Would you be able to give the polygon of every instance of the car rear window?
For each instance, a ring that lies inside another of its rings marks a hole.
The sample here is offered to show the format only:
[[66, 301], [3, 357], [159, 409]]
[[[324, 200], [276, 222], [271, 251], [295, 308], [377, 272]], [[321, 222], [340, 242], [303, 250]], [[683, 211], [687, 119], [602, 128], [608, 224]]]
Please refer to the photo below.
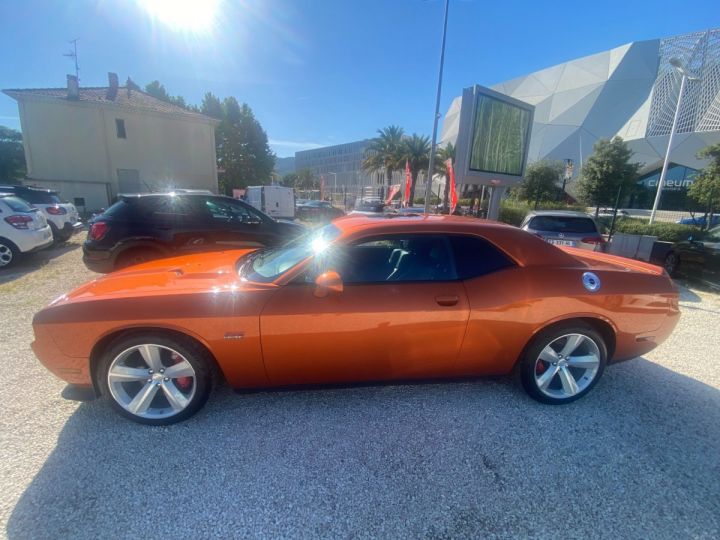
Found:
[[60, 198], [55, 194], [43, 191], [24, 190], [17, 195], [32, 204], [57, 204], [61, 203]]
[[34, 209], [25, 201], [15, 196], [7, 196], [0, 199], [6, 204], [15, 212], [30, 212]]
[[566, 216], [537, 216], [532, 218], [529, 224], [529, 228], [538, 231], [558, 232], [569, 233], [597, 233], [598, 231], [594, 222], [591, 218]]

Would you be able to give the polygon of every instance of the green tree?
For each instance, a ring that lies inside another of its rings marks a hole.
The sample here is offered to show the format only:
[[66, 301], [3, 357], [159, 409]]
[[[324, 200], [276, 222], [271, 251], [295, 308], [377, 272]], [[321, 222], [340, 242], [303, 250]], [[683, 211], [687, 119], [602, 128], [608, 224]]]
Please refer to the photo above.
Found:
[[145, 86], [144, 92], [158, 99], [181, 107], [187, 109], [192, 109], [197, 110], [197, 108], [193, 106], [188, 106], [183, 97], [181, 96], [173, 96], [169, 94], [164, 86], [159, 81], [155, 80]]
[[21, 132], [4, 126], [0, 126], [0, 181], [14, 182], [24, 177], [26, 173], [26, 165]]
[[619, 189], [623, 192], [632, 187], [638, 178], [638, 172], [642, 164], [630, 162], [633, 153], [621, 137], [617, 136], [612, 139], [599, 139], [594, 146], [593, 153], [582, 168], [577, 188], [581, 200], [586, 204], [597, 207], [594, 215], [598, 215], [600, 206], [609, 206], [614, 205]]
[[411, 206], [414, 199], [417, 180], [420, 171], [426, 171], [429, 165], [429, 159], [431, 147], [429, 137], [414, 134], [403, 139], [403, 143], [400, 149], [400, 165], [404, 166], [406, 159], [409, 163], [411, 172], [411, 186], [409, 200]]
[[296, 187], [299, 177], [297, 173], [288, 173], [283, 176], [280, 181], [280, 185], [287, 187]]
[[204, 95], [200, 110], [200, 112], [205, 115], [219, 120], [223, 119], [224, 114], [221, 100], [216, 96], [210, 92], [208, 92]]
[[515, 188], [515, 195], [518, 199], [532, 202], [553, 201], [557, 199], [560, 189], [556, 184], [563, 170], [563, 163], [555, 161], [538, 161], [528, 166], [524, 177], [520, 185]]
[[448, 212], [449, 208], [449, 204], [450, 182], [448, 176], [448, 172], [446, 163], [448, 159], [452, 159], [453, 167], [455, 162], [456, 148], [452, 143], [448, 143], [445, 147], [440, 147], [436, 149], [436, 156], [434, 164], [435, 174], [439, 174], [445, 176], [446, 178], [444, 189], [443, 210]]
[[249, 185], [263, 185], [269, 183], [274, 166], [275, 156], [269, 146], [266, 133], [255, 117], [250, 107], [244, 102], [241, 106], [233, 96], [223, 99], [222, 106], [223, 117], [216, 131], [217, 158], [219, 167], [223, 172], [219, 175], [220, 191], [229, 194], [233, 188], [243, 188]]
[[320, 182], [319, 179], [312, 170], [308, 169], [303, 169], [299, 171], [298, 170], [296, 183], [295, 185], [296, 189], [307, 190], [312, 190], [319, 189]]
[[[688, 196], [700, 205], [706, 213], [712, 215], [720, 206], [720, 142], [705, 148], [698, 153], [697, 157], [700, 159], [710, 159], [710, 161], [695, 177], [693, 184], [688, 188]], [[712, 220], [708, 217], [706, 221], [708, 228], [711, 224]]]
[[372, 140], [366, 149], [365, 156], [362, 166], [364, 170], [370, 173], [384, 172], [387, 186], [391, 185], [393, 171], [404, 168], [404, 161], [401, 157], [403, 145], [403, 140], [404, 130], [398, 126], [393, 125], [378, 130], [378, 137]]

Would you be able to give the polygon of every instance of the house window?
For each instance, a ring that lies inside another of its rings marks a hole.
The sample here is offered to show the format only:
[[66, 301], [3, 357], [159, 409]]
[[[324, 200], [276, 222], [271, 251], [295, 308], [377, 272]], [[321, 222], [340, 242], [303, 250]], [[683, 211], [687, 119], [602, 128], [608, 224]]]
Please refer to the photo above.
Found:
[[126, 132], [124, 119], [116, 119], [115, 121], [116, 125], [116, 129], [117, 137], [118, 138], [126, 139]]

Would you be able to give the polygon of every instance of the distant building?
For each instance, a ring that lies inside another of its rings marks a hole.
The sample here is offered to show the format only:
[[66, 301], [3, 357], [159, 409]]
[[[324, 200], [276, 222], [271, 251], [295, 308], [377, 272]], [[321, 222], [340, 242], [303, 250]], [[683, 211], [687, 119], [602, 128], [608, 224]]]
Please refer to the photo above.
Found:
[[77, 78], [68, 75], [68, 88], [28, 89], [7, 89], [2, 92], [18, 101], [27, 167], [27, 184], [58, 190], [62, 198], [75, 203], [83, 211], [90, 212], [107, 206], [117, 193], [183, 188], [207, 189], [217, 193], [218, 187], [214, 132], [217, 121], [206, 116], [157, 99], [141, 91], [130, 81], [128, 86], [119, 87], [117, 74], [110, 73], [108, 87], [78, 88]]
[[[594, 143], [600, 138], [623, 137], [635, 153], [633, 160], [643, 164], [640, 183], [646, 187], [647, 193], [638, 192], [633, 203], [640, 206], [651, 204], [667, 146], [678, 95], [680, 76], [668, 61], [676, 56], [697, 79], [688, 82], [681, 106], [677, 133], [671, 155], [672, 166], [669, 171], [666, 190], [679, 192], [672, 196], [663, 194], [663, 200], [681, 205], [687, 186], [692, 183], [694, 174], [708, 162], [696, 158], [697, 152], [706, 146], [720, 141], [720, 28], [666, 38], [635, 42], [544, 69], [521, 77], [494, 85], [493, 89], [536, 106], [529, 148], [529, 161], [573, 159], [574, 163], [574, 180], [578, 178], [581, 166], [592, 153]], [[445, 117], [442, 134], [442, 144], [456, 141], [461, 100], [458, 96], [452, 103]]]

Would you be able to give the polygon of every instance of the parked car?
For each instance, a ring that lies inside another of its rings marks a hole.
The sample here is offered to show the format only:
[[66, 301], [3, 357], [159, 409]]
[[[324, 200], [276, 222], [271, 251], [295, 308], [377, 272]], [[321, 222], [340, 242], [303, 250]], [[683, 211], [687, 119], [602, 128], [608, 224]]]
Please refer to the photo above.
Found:
[[33, 206], [40, 209], [45, 216], [53, 234], [53, 239], [55, 243], [65, 242], [73, 235], [83, 230], [84, 224], [80, 221], [77, 209], [73, 204], [67, 202], [63, 203], [55, 191], [27, 186], [13, 185], [1, 185], [0, 192], [12, 193], [29, 203]]
[[200, 193], [174, 192], [163, 194], [124, 195], [102, 214], [92, 220], [86, 241], [83, 246], [83, 261], [90, 270], [105, 273], [135, 264], [180, 253], [244, 247], [277, 246], [304, 232], [305, 228], [299, 224], [273, 219], [244, 202], [229, 197]]
[[672, 276], [683, 275], [700, 277], [720, 287], [720, 226], [716, 226], [708, 231], [702, 240], [696, 240], [691, 236], [687, 240], [675, 243], [665, 257], [664, 266], [667, 272]]
[[389, 211], [395, 211], [385, 205], [384, 201], [378, 198], [365, 198], [357, 202], [350, 215], [379, 215]]
[[0, 269], [12, 267], [24, 254], [45, 248], [53, 244], [52, 232], [45, 217], [39, 209], [31, 207], [27, 202], [10, 193], [0, 193]]
[[100, 278], [65, 295], [35, 315], [33, 351], [49, 370], [71, 385], [63, 395], [76, 398], [102, 395], [121, 415], [144, 424], [168, 424], [188, 418], [206, 403], [216, 373], [233, 388], [246, 388], [508, 374], [518, 365], [526, 392], [539, 401], [556, 405], [571, 402], [588, 393], [600, 378], [606, 365], [645, 354], [667, 338], [679, 319], [678, 290], [661, 267], [601, 253], [552, 246], [536, 236], [505, 224], [448, 216], [390, 219], [362, 217], [339, 219], [281, 247], [186, 255], [147, 263]]
[[522, 229], [532, 233], [550, 243], [561, 246], [575, 247], [597, 251], [601, 251], [605, 243], [605, 239], [600, 233], [597, 225], [592, 217], [582, 212], [548, 210], [550, 211], [532, 211], [526, 216], [521, 225]]
[[[701, 228], [705, 228], [707, 223], [707, 216], [703, 214], [704, 215], [699, 216], [695, 216], [683, 218], [676, 222], [680, 224], [693, 225]], [[720, 214], [713, 214], [711, 221], [711, 227], [714, 227], [720, 225]]]
[[311, 200], [302, 204], [298, 204], [295, 209], [295, 215], [297, 219], [304, 221], [327, 223], [339, 217], [342, 217], [346, 213], [341, 209], [337, 208], [327, 201]]

